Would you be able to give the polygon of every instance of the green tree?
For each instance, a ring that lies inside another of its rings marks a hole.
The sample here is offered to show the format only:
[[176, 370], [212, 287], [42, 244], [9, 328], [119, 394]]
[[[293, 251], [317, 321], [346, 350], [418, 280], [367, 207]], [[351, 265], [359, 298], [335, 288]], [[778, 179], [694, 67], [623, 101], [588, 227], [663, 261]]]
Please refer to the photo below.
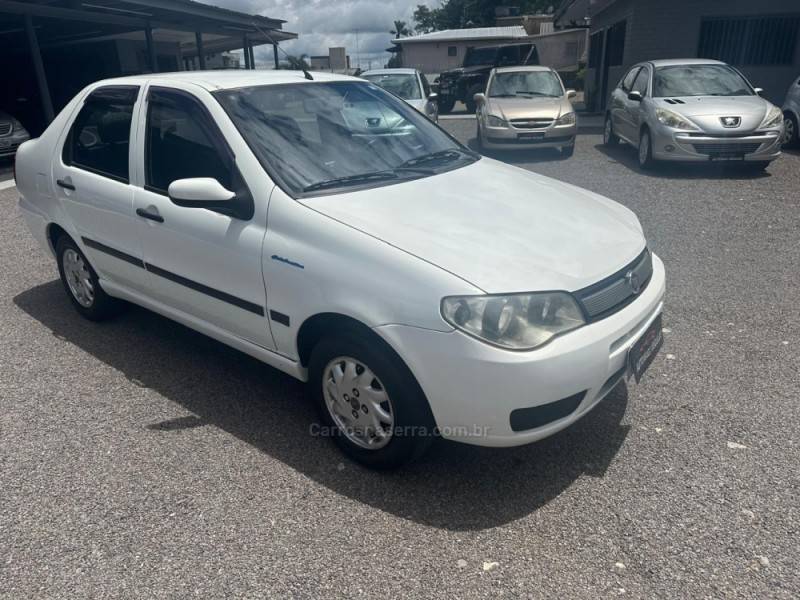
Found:
[[[414, 21], [417, 30], [426, 32], [445, 29], [451, 29], [475, 27], [486, 27], [495, 25], [495, 9], [501, 6], [509, 6], [509, 0], [443, 0], [442, 5], [436, 8], [431, 8], [426, 5], [418, 5], [413, 14]], [[532, 14], [546, 11], [554, 4], [553, 0], [516, 0], [512, 3], [520, 8], [520, 14]]]
[[394, 29], [390, 31], [396, 38], [406, 37], [411, 35], [413, 33], [406, 22], [401, 20], [394, 20]]

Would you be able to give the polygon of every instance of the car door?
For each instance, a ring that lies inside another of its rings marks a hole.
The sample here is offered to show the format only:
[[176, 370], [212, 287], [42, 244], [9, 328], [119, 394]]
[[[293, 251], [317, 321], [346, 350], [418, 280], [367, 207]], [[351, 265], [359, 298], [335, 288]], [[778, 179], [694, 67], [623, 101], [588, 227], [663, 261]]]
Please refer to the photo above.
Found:
[[[274, 347], [266, 315], [266, 295], [261, 266], [261, 251], [266, 229], [266, 205], [272, 185], [261, 170], [262, 180], [253, 182], [260, 187], [258, 211], [248, 185], [238, 167], [236, 157], [218, 124], [218, 119], [225, 117], [220, 106], [216, 105], [217, 117], [208, 110], [213, 98], [207, 105], [195, 94], [186, 90], [152, 85], [148, 87], [140, 132], [143, 143], [140, 150], [142, 186], [136, 188], [134, 201], [146, 267], [150, 275], [150, 296], [159, 302], [220, 328], [240, 338], [270, 349]], [[223, 187], [236, 193], [236, 199], [230, 207], [204, 208], [169, 199], [169, 185], [176, 180], [201, 177], [216, 179]]]
[[130, 182], [131, 159], [130, 154], [132, 124], [140, 90], [135, 84], [97, 87], [87, 95], [69, 127], [62, 135], [52, 167], [53, 187], [68, 218], [74, 227], [78, 243], [101, 278], [140, 291], [146, 287], [148, 278], [143, 268], [141, 243], [133, 206], [134, 189]]
[[644, 65], [639, 71], [632, 84], [630, 92], [638, 92], [641, 97], [641, 101], [632, 100], [626, 97], [626, 108], [627, 118], [630, 128], [630, 135], [629, 139], [638, 143], [641, 125], [644, 119], [643, 110], [643, 100], [647, 97], [650, 77], [650, 68]]
[[610, 112], [614, 129], [617, 135], [629, 140], [631, 139], [632, 126], [628, 109], [629, 100], [628, 94], [632, 88], [633, 83], [641, 68], [638, 64], [632, 68], [623, 78], [618, 87], [612, 92]]

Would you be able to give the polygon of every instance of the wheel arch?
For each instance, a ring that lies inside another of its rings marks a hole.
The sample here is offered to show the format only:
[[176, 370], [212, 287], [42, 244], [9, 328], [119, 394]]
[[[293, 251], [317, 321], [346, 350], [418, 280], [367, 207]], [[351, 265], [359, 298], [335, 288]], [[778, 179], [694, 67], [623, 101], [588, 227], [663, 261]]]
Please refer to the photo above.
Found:
[[298, 330], [297, 339], [297, 346], [299, 358], [303, 367], [308, 367], [314, 347], [325, 337], [335, 333], [345, 334], [349, 332], [362, 336], [383, 348], [397, 360], [400, 368], [404, 370], [412, 383], [427, 405], [428, 415], [434, 424], [436, 421], [428, 399], [419, 381], [404, 358], [393, 346], [390, 342], [372, 328], [355, 318], [341, 313], [330, 312], [316, 314], [306, 319]]
[[47, 239], [50, 245], [51, 250], [54, 256], [56, 253], [56, 248], [58, 241], [62, 236], [66, 236], [71, 239], [73, 239], [66, 230], [55, 222], [54, 222], [47, 225], [46, 231]]

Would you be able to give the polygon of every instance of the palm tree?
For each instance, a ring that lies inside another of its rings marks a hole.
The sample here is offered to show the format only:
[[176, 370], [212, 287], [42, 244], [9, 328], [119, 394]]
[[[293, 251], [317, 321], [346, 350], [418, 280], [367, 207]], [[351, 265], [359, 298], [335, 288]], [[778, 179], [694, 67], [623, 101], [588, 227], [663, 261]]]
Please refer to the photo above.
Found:
[[394, 20], [394, 29], [389, 32], [394, 35], [396, 39], [404, 37], [410, 36], [413, 32], [406, 22], [401, 20]]

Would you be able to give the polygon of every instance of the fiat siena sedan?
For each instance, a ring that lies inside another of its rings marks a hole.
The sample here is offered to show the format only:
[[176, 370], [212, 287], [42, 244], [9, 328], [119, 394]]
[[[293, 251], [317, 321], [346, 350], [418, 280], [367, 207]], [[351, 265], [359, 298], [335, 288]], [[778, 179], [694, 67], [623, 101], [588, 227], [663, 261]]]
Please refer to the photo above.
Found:
[[487, 84], [486, 93], [476, 94], [477, 142], [482, 149], [559, 148], [566, 158], [573, 155], [577, 128], [576, 114], [569, 99], [576, 95], [574, 90], [565, 90], [561, 79], [552, 68], [539, 66], [497, 68], [492, 71]]
[[736, 69], [722, 62], [699, 59], [684, 60], [659, 60], [637, 64], [628, 71], [612, 94], [609, 109], [605, 117], [604, 144], [614, 146], [620, 139], [638, 148], [638, 163], [643, 170], [649, 168], [657, 161], [738, 161], [756, 170], [764, 170], [771, 161], [780, 156], [784, 120], [782, 110], [759, 96], [761, 90], [753, 87]]
[[55, 258], [66, 293], [79, 314], [92, 321], [110, 318], [131, 302], [167, 316], [306, 382], [323, 421], [309, 433], [333, 437], [352, 458], [375, 467], [394, 467], [420, 455], [435, 435], [490, 447], [531, 443], [569, 425], [591, 410], [626, 376], [638, 381], [660, 347], [665, 277], [663, 263], [648, 249], [639, 221], [630, 210], [597, 194], [476, 155], [397, 97], [364, 80], [327, 74], [230, 71], [181, 73], [115, 79], [91, 84], [66, 106], [41, 137], [21, 146], [16, 167], [21, 210], [33, 235]]

